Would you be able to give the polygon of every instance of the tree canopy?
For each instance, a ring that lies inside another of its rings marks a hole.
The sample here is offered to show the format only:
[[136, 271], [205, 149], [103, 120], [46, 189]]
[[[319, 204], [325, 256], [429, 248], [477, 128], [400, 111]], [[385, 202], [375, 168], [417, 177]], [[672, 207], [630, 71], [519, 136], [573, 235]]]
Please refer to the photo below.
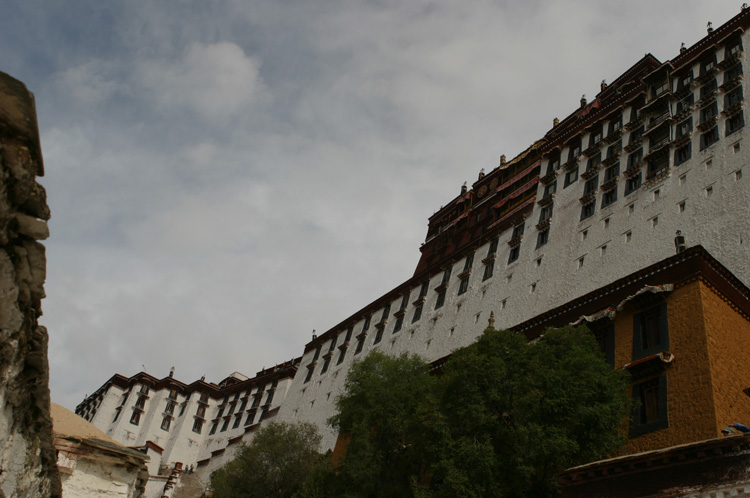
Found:
[[307, 491], [315, 487], [317, 476], [326, 466], [326, 458], [318, 452], [321, 438], [317, 428], [314, 424], [304, 422], [295, 424], [272, 422], [258, 430], [251, 445], [242, 446], [234, 459], [216, 472], [212, 477], [213, 498], [258, 498], [275, 497], [290, 498], [314, 494]]
[[338, 413], [329, 423], [351, 438], [347, 452], [338, 469], [339, 495], [369, 497], [401, 496], [448, 497], [545, 497], [557, 495], [554, 476], [565, 468], [606, 457], [621, 448], [625, 439], [623, 424], [630, 409], [627, 374], [612, 369], [603, 358], [591, 333], [584, 327], [552, 330], [532, 344], [515, 332], [488, 329], [474, 344], [454, 352], [439, 375], [427, 375], [428, 365], [417, 356], [390, 357], [374, 352], [351, 368], [343, 394], [337, 400]]

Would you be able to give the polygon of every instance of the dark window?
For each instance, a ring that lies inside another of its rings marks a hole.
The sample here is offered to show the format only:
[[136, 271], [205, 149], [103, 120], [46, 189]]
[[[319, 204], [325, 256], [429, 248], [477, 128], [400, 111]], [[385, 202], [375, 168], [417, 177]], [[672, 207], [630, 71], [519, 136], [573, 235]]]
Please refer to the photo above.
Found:
[[742, 110], [740, 113], [726, 120], [726, 130], [725, 135], [727, 136], [744, 127], [744, 113]]
[[305, 378], [304, 383], [308, 383], [310, 381], [313, 374], [314, 367], [311, 367], [309, 368]]
[[739, 76], [743, 74], [742, 64], [738, 63], [733, 66], [725, 71], [724, 76], [724, 84], [728, 83]]
[[690, 94], [677, 103], [677, 112], [678, 114], [691, 108], [694, 104], [694, 94], [690, 92]]
[[146, 400], [146, 396], [138, 396], [138, 398], [135, 404], [135, 407], [138, 408], [143, 409], [145, 405]]
[[718, 115], [718, 107], [716, 102], [713, 102], [712, 104], [700, 110], [700, 123], [704, 123], [712, 119]]
[[568, 146], [570, 147], [569, 154], [569, 160], [573, 159], [581, 154], [581, 143], [580, 139], [575, 142], [574, 142]]
[[604, 181], [605, 183], [619, 176], [619, 172], [620, 168], [619, 163], [612, 166], [610, 167], [605, 170], [605, 174]]
[[270, 405], [272, 403], [275, 391], [271, 390], [267, 392], [267, 395], [265, 403], [266, 405]]
[[589, 193], [595, 192], [598, 187], [598, 175], [586, 181], [584, 187], [584, 195], [591, 194]]
[[248, 399], [246, 398], [245, 397], [242, 401], [238, 411], [244, 411], [247, 405]]
[[467, 276], [460, 280], [460, 282], [458, 291], [458, 295], [461, 295], [467, 292], [469, 285], [469, 277]]
[[426, 296], [428, 291], [429, 283], [430, 282], [426, 281], [424, 283], [423, 281], [420, 291], [419, 298], [422, 298]]
[[677, 125], [676, 130], [676, 138], [680, 138], [685, 135], [691, 132], [693, 128], [692, 117], [690, 117]]
[[379, 328], [376, 333], [373, 343], [374, 344], [378, 344], [382, 339], [383, 332], [383, 328]]
[[648, 179], [664, 171], [669, 168], [669, 159], [670, 157], [668, 148], [663, 148], [657, 153], [650, 156], [648, 160]]
[[488, 257], [496, 253], [498, 245], [498, 238], [496, 238], [491, 241], [487, 255]]
[[717, 89], [717, 82], [715, 78], [708, 83], [704, 85], [700, 88], [700, 98], [703, 99], [715, 90]]
[[526, 224], [523, 223], [516, 225], [512, 233], [512, 238], [514, 239], [519, 237], [523, 235], [525, 231], [525, 225]]
[[714, 54], [708, 58], [704, 60], [701, 64], [701, 75], [703, 75], [712, 70], [716, 67], [716, 55]]
[[254, 419], [255, 413], [256, 412], [249, 412], [246, 418], [244, 425], [247, 426], [252, 424]]
[[578, 180], [578, 166], [575, 167], [575, 168], [567, 172], [565, 176], [564, 187], [565, 188]]
[[227, 430], [230, 420], [230, 418], [226, 418], [224, 421], [220, 430], [220, 432], [223, 432]]
[[[385, 321], [388, 317], [390, 313], [390, 309], [391, 305], [390, 303], [387, 303], [383, 309], [383, 312], [381, 316], [381, 322]], [[450, 276], [450, 268], [447, 268], [446, 273], [445, 272], [443, 281], [446, 283]]]
[[546, 228], [546, 229], [538, 233], [537, 242], [537, 248], [544, 246], [548, 242], [549, 232], [549, 228]]
[[617, 141], [617, 142], [610, 146], [607, 151], [607, 158], [609, 158], [615, 156], [622, 151], [622, 141]]
[[701, 135], [700, 142], [700, 150], [703, 150], [718, 141], [719, 137], [718, 131], [718, 127], [714, 127]]
[[669, 90], [669, 79], [667, 78], [657, 83], [652, 86], [653, 96], [657, 96]]
[[200, 434], [202, 430], [203, 422], [202, 420], [196, 419], [195, 418], [194, 423], [192, 429], [193, 432]]
[[734, 55], [738, 54], [742, 50], [742, 46], [741, 39], [738, 39], [731, 42], [726, 45], [724, 58], [726, 59]]
[[363, 327], [363, 332], [368, 330], [370, 325], [371, 320], [371, 316], [368, 315], [365, 319], [365, 321]]
[[364, 338], [358, 338], [357, 346], [356, 346], [354, 355], [360, 354], [363, 349], [364, 342]]
[[616, 117], [614, 117], [610, 120], [609, 127], [608, 135], [611, 135], [619, 130], [622, 126], [622, 116], [621, 114]]
[[169, 399], [176, 400], [178, 395], [178, 391], [175, 389], [171, 389], [169, 394], [168, 397]]
[[553, 172], [560, 167], [560, 153], [558, 149], [550, 156], [548, 164], [546, 173], [549, 174]]
[[592, 216], [595, 212], [595, 201], [592, 201], [588, 203], [583, 205], [582, 208], [581, 217], [581, 221], [582, 221]]
[[692, 145], [691, 141], [685, 145], [675, 150], [674, 161], [676, 166], [681, 164], [685, 162], [691, 158]]
[[[215, 433], [218, 428], [218, 422], [214, 422], [210, 430], [209, 435], [211, 435], [215, 434]], [[195, 428], [195, 424], [194, 422], [194, 426]], [[202, 427], [202, 424], [201, 425]]]
[[630, 436], [633, 437], [637, 436], [668, 427], [667, 389], [666, 374], [661, 376], [641, 382], [633, 385], [633, 398], [636, 402], [636, 408], [634, 409], [630, 431]]
[[[324, 361], [323, 366], [322, 366], [320, 374], [322, 375], [326, 373], [330, 364], [330, 356], [329, 356], [324, 359]], [[378, 332], [382, 335], [382, 330], [381, 328]]]
[[556, 192], [557, 182], [555, 181], [545, 187], [544, 191], [544, 195], [545, 197], [549, 195], [553, 194]]
[[200, 394], [200, 401], [206, 403], [208, 402], [209, 397], [208, 393], [204, 392]]
[[605, 318], [589, 324], [589, 328], [596, 339], [601, 352], [610, 366], [614, 367], [614, 324], [610, 320]]
[[174, 413], [174, 409], [176, 404], [168, 401], [165, 408], [165, 413], [172, 415]]
[[606, 192], [602, 195], [602, 208], [609, 206], [617, 200], [617, 188], [612, 189]]
[[518, 258], [520, 254], [520, 245], [511, 248], [508, 261], [508, 264], [515, 262]]
[[142, 385], [140, 389], [140, 392], [144, 394], [148, 394], [149, 392], [149, 386], [145, 385]]
[[598, 154], [588, 159], [586, 169], [586, 171], [590, 171], [594, 169], [598, 168], [601, 163], [601, 153]]
[[229, 406], [228, 415], [229, 415], [233, 414], [236, 406], [234, 403]]
[[547, 206], [543, 207], [540, 213], [539, 223], [546, 221], [552, 217], [553, 208], [553, 204], [548, 204]]
[[134, 425], [138, 425], [140, 420], [140, 416], [141, 412], [137, 410], [134, 410], [131, 416], [130, 423]]
[[601, 125], [599, 128], [593, 131], [590, 135], [589, 143], [589, 147], [593, 146], [597, 144], [601, 141], [602, 137], [602, 130]]
[[119, 406], [116, 410], [115, 416], [114, 417], [112, 421], [112, 423], [116, 422], [118, 419], [121, 412], [122, 411], [120, 407]]
[[487, 280], [493, 276], [494, 266], [494, 261], [491, 261], [485, 265], [483, 275], [483, 281]]
[[632, 167], [636, 165], [642, 161], [643, 157], [643, 149], [641, 148], [634, 152], [628, 156], [628, 167]]
[[[463, 272], [467, 271], [471, 269], [473, 265], [474, 253], [472, 253], [466, 256]], [[402, 300], [402, 310], [406, 307], [404, 302]]]
[[742, 86], [738, 86], [738, 87], [731, 91], [725, 95], [725, 99], [724, 108], [726, 109], [743, 101], [743, 91]]
[[693, 75], [692, 68], [690, 71], [681, 77], [680, 78], [678, 82], [678, 90], [685, 89], [683, 88], [689, 87], [693, 80]]
[[161, 424], [161, 429], [167, 431], [169, 430], [171, 423], [171, 418], [167, 417], [164, 417]]
[[630, 132], [629, 141], [629, 145], [631, 145], [637, 143], [641, 141], [644, 130], [644, 126], [642, 126]]
[[444, 305], [446, 293], [445, 289], [439, 293], [436, 301], [435, 308], [436, 310], [440, 308]]
[[318, 346], [315, 351], [314, 356], [312, 361], [317, 361], [320, 355], [321, 350], [321, 346]]
[[414, 323], [420, 320], [422, 312], [423, 306], [424, 305], [420, 304], [419, 305], [415, 307], [414, 314], [412, 319], [412, 323]]
[[232, 427], [234, 429], [238, 428], [241, 422], [241, 414], [239, 414], [235, 417], [235, 421]]
[[[397, 317], [393, 332], [394, 334], [398, 332], [403, 328], [404, 315], [402, 314]], [[460, 292], [460, 287], [459, 289], [459, 294]], [[468, 277], [465, 279], [468, 280]]]
[[633, 360], [637, 360], [656, 353], [669, 349], [669, 341], [667, 311], [667, 303], [662, 303], [647, 310], [634, 315], [633, 354]]

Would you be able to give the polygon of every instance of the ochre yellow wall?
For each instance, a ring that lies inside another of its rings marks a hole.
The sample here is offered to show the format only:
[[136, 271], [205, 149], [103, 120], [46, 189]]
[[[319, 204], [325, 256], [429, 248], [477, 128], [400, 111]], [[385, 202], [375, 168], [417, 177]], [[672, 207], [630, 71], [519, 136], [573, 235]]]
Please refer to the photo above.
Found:
[[[668, 427], [631, 439], [626, 447], [629, 453], [651, 450], [716, 437], [717, 433], [711, 370], [709, 359], [702, 299], [701, 284], [697, 280], [680, 287], [665, 296], [667, 301], [669, 337], [669, 350], [675, 357], [674, 363], [666, 367], [667, 383]], [[616, 368], [632, 361], [633, 315], [641, 311], [631, 304], [615, 318], [615, 354]]]
[[709, 286], [702, 283], [701, 288], [708, 341], [708, 353], [710, 358], [716, 416], [715, 436], [719, 436], [722, 428], [731, 423], [738, 422], [750, 425], [750, 398], [741, 391], [750, 386], [750, 322], [727, 303]]

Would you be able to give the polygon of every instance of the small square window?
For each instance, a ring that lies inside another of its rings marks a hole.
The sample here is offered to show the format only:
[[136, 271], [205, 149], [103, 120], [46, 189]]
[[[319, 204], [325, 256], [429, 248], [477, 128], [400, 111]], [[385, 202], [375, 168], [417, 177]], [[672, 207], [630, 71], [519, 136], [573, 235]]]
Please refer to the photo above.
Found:
[[739, 153], [741, 148], [740, 143], [735, 143], [733, 146], [733, 151], [735, 154]]
[[705, 164], [705, 166], [706, 170], [711, 169], [713, 164], [712, 161], [713, 160], [707, 160]]
[[603, 227], [606, 229], [608, 229], [610, 225], [610, 218], [608, 217], [603, 220]]
[[736, 171], [735, 171], [734, 175], [735, 177], [735, 181], [739, 181], [742, 177], [742, 170], [740, 169]]
[[630, 204], [628, 207], [628, 215], [632, 215], [634, 212], [634, 204]]
[[475, 323], [478, 323], [481, 313], [477, 313], [475, 316]]
[[537, 244], [537, 248], [541, 247], [547, 244], [549, 236], [549, 228], [546, 229], [538, 233]]
[[679, 182], [680, 186], [684, 185], [686, 182], [687, 178], [687, 174], [684, 174], [679, 177]]
[[653, 191], [653, 200], [655, 200], [659, 199], [660, 195], [660, 189], [657, 189]]
[[542, 257], [540, 257], [535, 260], [536, 267], [540, 267], [542, 262]]
[[707, 188], [706, 186], [705, 193], [706, 197], [711, 197], [713, 193], [713, 186], [708, 186]]
[[536, 283], [532, 283], [530, 287], [530, 293], [534, 293], [536, 289], [537, 284]]
[[501, 309], [505, 309], [506, 307], [507, 299], [503, 299], [501, 302]]
[[587, 239], [588, 234], [588, 230], [584, 230], [582, 231], [581, 232], [581, 240], [584, 241]]
[[629, 231], [625, 233], [625, 243], [627, 243], [631, 242], [632, 238], [632, 233], [633, 232]]
[[509, 274], [506, 278], [506, 283], [509, 284], [511, 283], [513, 275], [511, 274]]
[[583, 267], [585, 259], [585, 256], [581, 256], [577, 261], [577, 268], [579, 269]]
[[604, 256], [606, 254], [607, 250], [607, 245], [605, 244], [600, 247], [600, 252], [601, 256]]
[[651, 218], [651, 222], [652, 228], [655, 228], [658, 224], [658, 220], [659, 222], [658, 216]]
[[686, 201], [680, 201], [682, 202], [678, 203], [678, 212], [681, 213], [685, 211], [686, 203]]

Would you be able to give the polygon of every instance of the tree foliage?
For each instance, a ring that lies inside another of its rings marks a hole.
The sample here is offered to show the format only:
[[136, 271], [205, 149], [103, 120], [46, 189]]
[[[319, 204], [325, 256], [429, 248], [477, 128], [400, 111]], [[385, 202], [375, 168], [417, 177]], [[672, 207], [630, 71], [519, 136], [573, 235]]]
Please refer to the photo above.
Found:
[[251, 445], [245, 445], [240, 448], [235, 459], [225, 465], [214, 474], [211, 481], [214, 498], [255, 498], [276, 497], [289, 498], [322, 496], [317, 490], [319, 482], [326, 466], [326, 458], [318, 452], [321, 437], [316, 426], [310, 423], [299, 423], [295, 424], [272, 422], [258, 430]]
[[487, 330], [473, 345], [454, 352], [440, 376], [427, 375], [428, 366], [416, 356], [389, 357], [375, 352], [351, 368], [343, 394], [337, 400], [338, 414], [329, 422], [352, 439], [329, 491], [338, 496], [385, 497], [545, 497], [557, 495], [554, 475], [568, 467], [603, 458], [622, 447], [625, 438], [622, 426], [630, 407], [626, 374], [613, 370], [604, 360], [592, 335], [584, 328], [566, 328], [549, 332], [536, 342], [528, 344], [524, 336], [508, 331]]

